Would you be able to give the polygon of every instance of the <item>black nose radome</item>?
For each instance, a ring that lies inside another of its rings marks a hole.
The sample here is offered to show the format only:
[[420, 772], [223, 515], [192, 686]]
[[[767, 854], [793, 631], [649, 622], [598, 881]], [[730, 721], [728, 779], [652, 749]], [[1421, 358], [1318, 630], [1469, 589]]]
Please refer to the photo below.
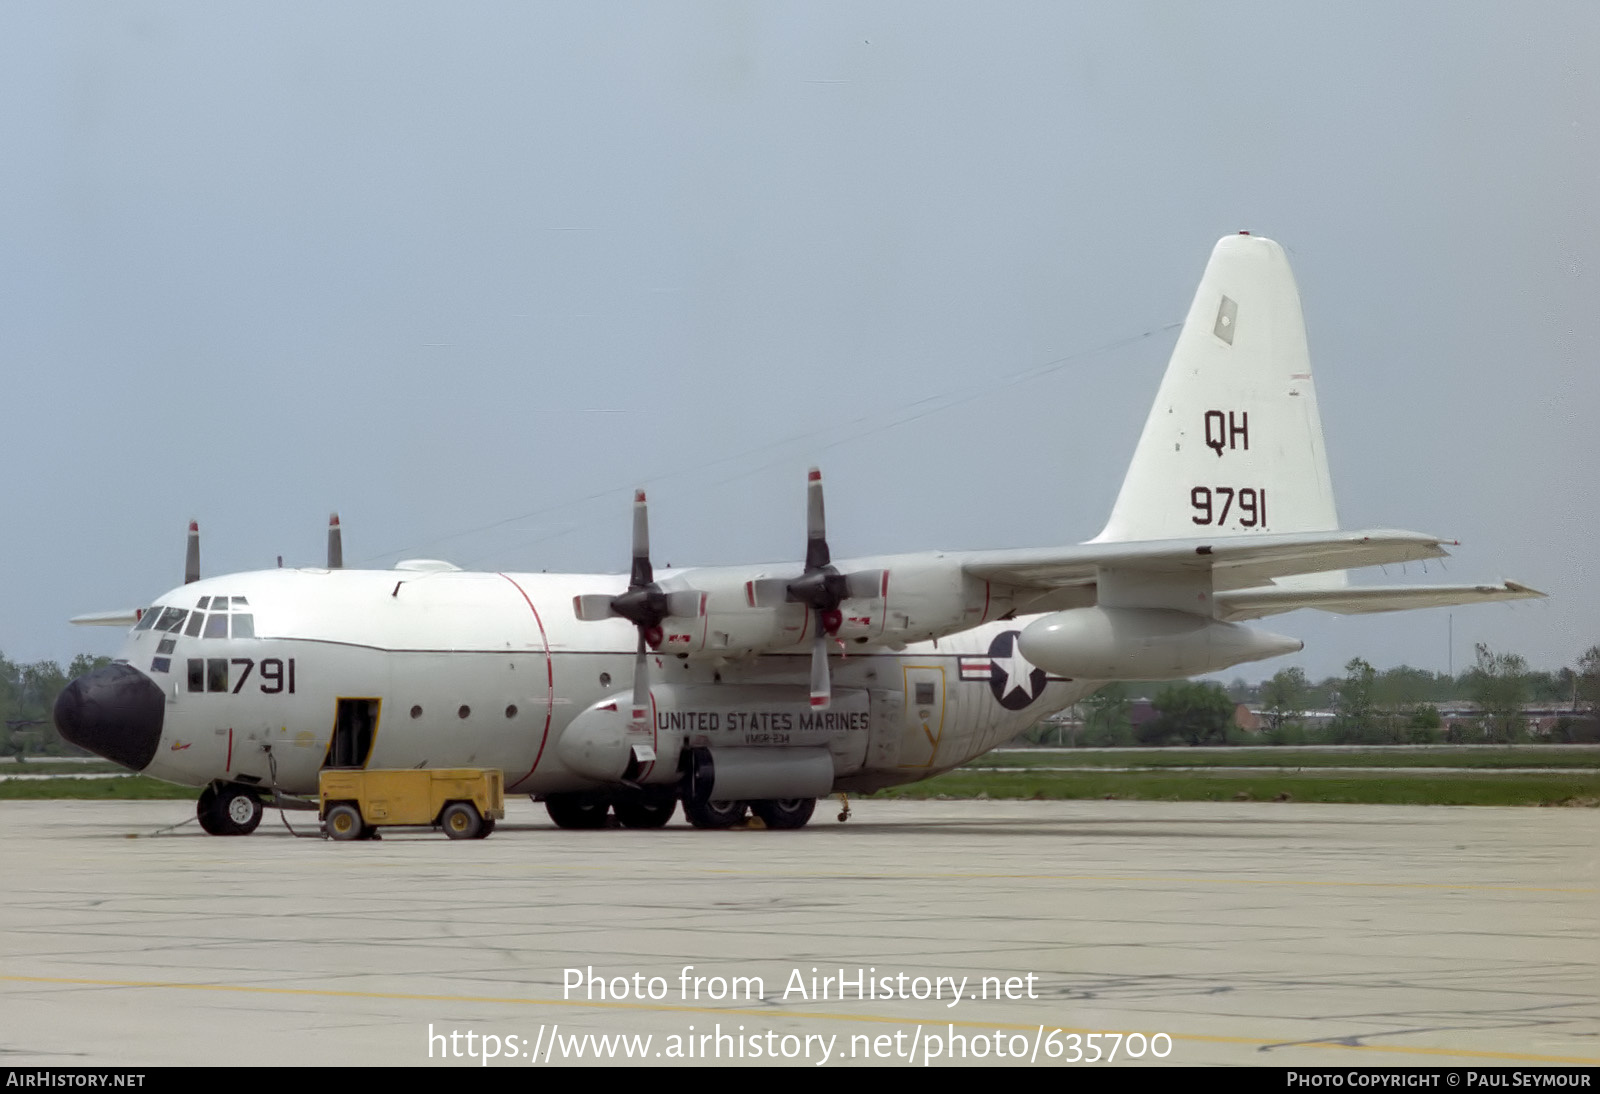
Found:
[[54, 721], [60, 735], [69, 742], [137, 771], [147, 768], [155, 753], [162, 733], [165, 702], [161, 688], [141, 672], [125, 664], [111, 664], [73, 680], [59, 696], [54, 708]]

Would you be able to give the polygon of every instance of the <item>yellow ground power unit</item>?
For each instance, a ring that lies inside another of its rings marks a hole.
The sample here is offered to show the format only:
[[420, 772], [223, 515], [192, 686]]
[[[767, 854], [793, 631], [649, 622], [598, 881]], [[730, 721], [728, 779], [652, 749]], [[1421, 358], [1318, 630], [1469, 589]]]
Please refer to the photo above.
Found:
[[493, 831], [496, 821], [505, 815], [503, 773], [497, 769], [456, 768], [431, 770], [423, 769], [375, 770], [328, 769], [319, 773], [320, 812], [327, 835], [336, 840], [370, 839], [381, 825], [440, 826], [451, 839], [485, 838]]

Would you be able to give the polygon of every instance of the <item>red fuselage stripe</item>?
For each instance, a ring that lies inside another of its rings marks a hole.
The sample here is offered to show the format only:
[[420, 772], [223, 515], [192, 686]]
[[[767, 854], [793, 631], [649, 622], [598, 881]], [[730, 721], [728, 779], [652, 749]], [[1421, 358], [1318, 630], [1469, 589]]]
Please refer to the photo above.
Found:
[[537, 609], [528, 595], [516, 581], [502, 573], [503, 577], [516, 588], [530, 608], [539, 630], [544, 649], [547, 671], [547, 703], [546, 720], [539, 747], [529, 772], [507, 785], [507, 789], [511, 789], [532, 776], [536, 770], [547, 743], [553, 718], [554, 695], [553, 674], [553, 662], [551, 658], [547, 636]]

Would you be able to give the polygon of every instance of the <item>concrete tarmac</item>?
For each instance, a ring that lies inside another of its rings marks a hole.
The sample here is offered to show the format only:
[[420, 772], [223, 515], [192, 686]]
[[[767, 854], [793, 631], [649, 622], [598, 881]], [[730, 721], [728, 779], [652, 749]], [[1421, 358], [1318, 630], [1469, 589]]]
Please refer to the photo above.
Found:
[[[1116, 1049], [1116, 1063], [1355, 1066], [1600, 1064], [1600, 810], [1121, 802], [858, 802], [845, 825], [827, 801], [801, 832], [691, 830], [567, 832], [552, 827], [540, 807], [518, 798], [493, 837], [463, 843], [415, 829], [352, 845], [290, 837], [272, 811], [251, 838], [207, 838], [192, 822], [166, 835], [145, 835], [194, 815], [186, 802], [9, 802], [0, 804], [0, 1060], [17, 1065], [474, 1064], [492, 1045], [495, 1064], [738, 1062], [750, 1063], [1058, 1065]], [[312, 815], [290, 814], [295, 826], [312, 831]]]

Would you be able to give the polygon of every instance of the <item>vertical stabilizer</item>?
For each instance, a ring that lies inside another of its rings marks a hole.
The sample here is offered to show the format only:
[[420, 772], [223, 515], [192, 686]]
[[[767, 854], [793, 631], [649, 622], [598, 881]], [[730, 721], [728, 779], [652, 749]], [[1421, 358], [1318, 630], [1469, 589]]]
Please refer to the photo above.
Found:
[[1221, 239], [1211, 255], [1108, 523], [1094, 543], [1338, 529], [1298, 290], [1282, 247], [1268, 239], [1242, 234]]

